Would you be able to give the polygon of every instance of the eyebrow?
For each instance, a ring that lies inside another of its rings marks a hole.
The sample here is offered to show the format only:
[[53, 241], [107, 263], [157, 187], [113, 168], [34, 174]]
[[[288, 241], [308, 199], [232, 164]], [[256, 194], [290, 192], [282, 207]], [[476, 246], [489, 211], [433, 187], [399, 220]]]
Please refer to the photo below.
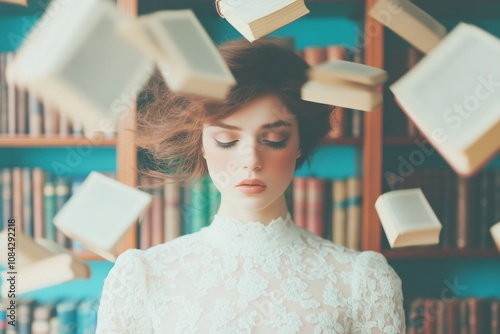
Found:
[[[288, 127], [292, 127], [291, 123], [281, 120], [273, 123], [264, 124], [266, 125], [261, 126], [261, 129], [271, 129], [283, 126]], [[236, 126], [230, 125], [220, 122], [216, 122], [212, 125], [219, 127], [231, 130], [235, 130], [239, 131], [243, 130], [241, 128]]]

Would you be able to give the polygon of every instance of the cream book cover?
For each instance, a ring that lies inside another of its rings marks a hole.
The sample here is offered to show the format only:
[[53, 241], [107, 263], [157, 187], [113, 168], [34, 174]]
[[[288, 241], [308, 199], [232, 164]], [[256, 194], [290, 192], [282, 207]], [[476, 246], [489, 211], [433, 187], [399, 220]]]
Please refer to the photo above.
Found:
[[473, 25], [460, 22], [437, 47], [390, 87], [398, 104], [423, 134], [457, 173], [465, 177], [470, 176], [476, 172], [493, 157], [500, 148], [500, 68], [497, 63], [500, 58], [500, 39]]
[[309, 13], [309, 11], [306, 6], [304, 0], [255, 0], [251, 1], [243, 0], [216, 0], [216, 7], [220, 15], [224, 18], [239, 32], [248, 40], [251, 42], [269, 34], [274, 31], [292, 22]]
[[382, 224], [385, 233], [391, 247], [403, 247], [408, 246], [431, 245], [439, 244], [439, 235], [442, 229], [442, 225], [419, 187], [412, 189], [407, 189], [390, 191], [379, 196], [375, 204], [375, 207]]
[[500, 251], [500, 222], [499, 222], [495, 224], [490, 228], [490, 232], [493, 239], [498, 250]]
[[67, 201], [54, 218], [54, 223], [57, 228], [70, 238], [81, 243], [90, 250], [112, 262], [116, 260], [115, 247], [125, 234], [137, 220], [142, 213], [150, 206], [152, 199], [151, 195], [96, 172], [91, 172], [81, 185], [78, 191]]

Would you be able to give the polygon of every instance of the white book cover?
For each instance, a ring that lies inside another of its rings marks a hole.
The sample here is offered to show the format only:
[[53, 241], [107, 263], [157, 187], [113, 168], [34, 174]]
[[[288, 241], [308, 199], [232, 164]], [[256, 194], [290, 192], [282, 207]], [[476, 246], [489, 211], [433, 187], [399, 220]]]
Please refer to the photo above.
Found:
[[191, 10], [166, 10], [147, 15], [141, 16], [138, 21], [120, 28], [121, 35], [155, 59], [158, 66], [167, 84], [172, 91], [221, 99], [225, 98], [236, 81], [231, 72], [208, 34], [195, 15]]
[[92, 172], [80, 186], [78, 192], [73, 195], [56, 215], [54, 219], [55, 226], [70, 238], [82, 243], [86, 247], [109, 261], [115, 261], [117, 256], [113, 253], [116, 245], [144, 211], [151, 205], [151, 195], [96, 172]]
[[120, 13], [112, 2], [107, 0], [67, 0], [63, 7], [55, 1], [46, 9], [45, 13], [24, 40], [15, 59], [7, 71], [8, 80], [22, 87], [32, 89], [38, 96], [54, 104], [71, 119], [92, 128], [99, 128], [103, 122], [116, 124], [121, 116], [131, 108], [137, 94], [151, 74], [154, 63], [139, 50], [121, 38], [117, 31], [117, 26], [129, 19]]
[[420, 245], [430, 245], [439, 243], [439, 236], [442, 226], [420, 188], [396, 190], [381, 194], [375, 203], [375, 207], [382, 224], [383, 228], [391, 247], [415, 246]]
[[458, 174], [465, 176], [471, 175], [500, 149], [500, 68], [497, 63], [500, 58], [500, 40], [494, 36], [475, 26], [461, 22], [448, 35], [444, 40], [414, 67], [390, 87], [398, 103], [421, 131]]

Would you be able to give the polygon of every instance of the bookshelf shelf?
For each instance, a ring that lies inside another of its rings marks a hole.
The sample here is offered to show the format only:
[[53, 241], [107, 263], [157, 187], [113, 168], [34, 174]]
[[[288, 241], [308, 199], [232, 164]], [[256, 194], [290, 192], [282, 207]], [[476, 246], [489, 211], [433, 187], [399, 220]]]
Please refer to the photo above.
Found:
[[385, 137], [384, 140], [384, 144], [387, 145], [391, 145], [395, 146], [400, 145], [402, 146], [415, 145], [415, 142], [420, 142], [425, 141], [427, 140], [423, 137]]
[[409, 248], [407, 249], [394, 249], [382, 251], [383, 255], [390, 259], [419, 259], [442, 258], [483, 258], [500, 257], [500, 252], [494, 248], [478, 249], [451, 249], [421, 248], [416, 249], [414, 248]]
[[55, 136], [51, 137], [32, 137], [20, 135], [10, 136], [0, 135], [0, 147], [62, 147], [67, 146], [88, 145], [102, 147], [112, 147], [116, 146], [117, 141], [115, 138], [109, 139], [100, 139], [102, 138], [91, 139], [84, 137], [59, 137]]
[[362, 138], [351, 138], [347, 137], [345, 138], [325, 138], [322, 140], [322, 144], [325, 145], [353, 145], [360, 146], [364, 143]]

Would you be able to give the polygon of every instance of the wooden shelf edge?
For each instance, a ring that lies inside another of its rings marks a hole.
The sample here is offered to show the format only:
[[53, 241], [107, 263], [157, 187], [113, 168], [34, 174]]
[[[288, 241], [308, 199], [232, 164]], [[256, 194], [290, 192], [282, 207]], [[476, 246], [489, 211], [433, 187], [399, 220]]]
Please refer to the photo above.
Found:
[[397, 249], [383, 250], [382, 253], [387, 259], [419, 259], [442, 258], [489, 258], [500, 257], [500, 252], [496, 248], [476, 249], [439, 249], [435, 248], [427, 249], [424, 248], [420, 249], [409, 248], [407, 249]]
[[342, 138], [327, 138], [325, 137], [321, 142], [322, 145], [352, 145], [359, 146], [363, 145], [363, 138], [348, 138], [350, 137]]
[[25, 135], [16, 135], [14, 136], [0, 135], [0, 147], [57, 147], [85, 145], [86, 146], [109, 147], [115, 147], [117, 142], [117, 138], [89, 138], [81, 136], [82, 137], [60, 137], [54, 136], [48, 137], [42, 136], [36, 137], [32, 137]]
[[416, 145], [418, 141], [420, 143], [423, 141], [428, 142], [427, 138], [421, 137], [416, 137], [396, 136], [388, 136], [390, 137], [386, 137], [383, 139], [384, 145]]

